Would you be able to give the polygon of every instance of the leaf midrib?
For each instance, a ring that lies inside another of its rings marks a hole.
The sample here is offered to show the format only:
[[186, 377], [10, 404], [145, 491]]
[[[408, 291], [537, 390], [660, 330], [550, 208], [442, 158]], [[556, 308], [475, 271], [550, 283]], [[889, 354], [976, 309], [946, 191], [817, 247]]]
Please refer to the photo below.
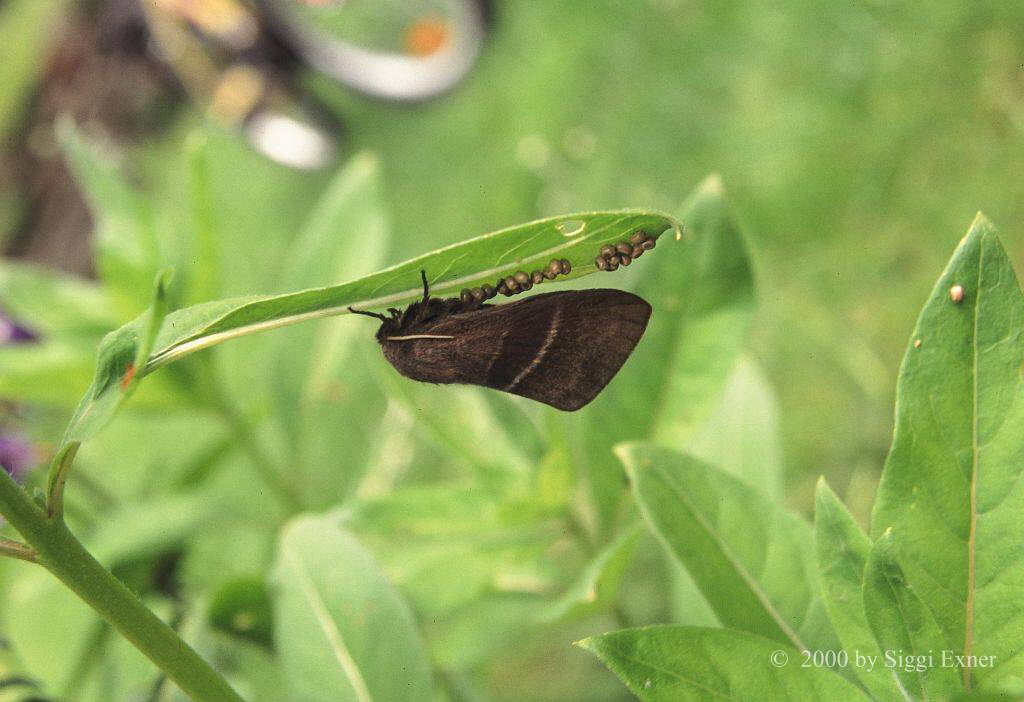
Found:
[[296, 576], [296, 580], [304, 598], [308, 603], [335, 657], [351, 685], [359, 702], [373, 702], [373, 698], [360, 671], [345, 642], [344, 638], [331, 617], [311, 578], [304, 568], [304, 563], [293, 553], [287, 550], [283, 553]]
[[780, 630], [793, 644], [799, 650], [806, 650], [807, 646], [779, 613], [759, 583], [736, 558], [726, 544], [719, 538], [717, 533], [704, 516], [687, 498], [677, 487], [666, 473], [656, 466], [650, 467], [659, 473], [663, 481], [695, 518], [729, 563], [740, 576], [742, 582], [761, 605], [763, 609]]
[[977, 520], [977, 483], [979, 464], [978, 428], [979, 406], [978, 379], [978, 361], [979, 357], [978, 338], [978, 327], [979, 311], [983, 288], [984, 272], [984, 248], [985, 240], [983, 236], [978, 247], [978, 262], [977, 289], [975, 293], [972, 344], [972, 430], [971, 437], [972, 459], [969, 501], [970, 525], [967, 547], [968, 555], [967, 591], [965, 605], [965, 635], [964, 645], [965, 665], [963, 671], [963, 682], [965, 690], [971, 690], [971, 667], [969, 663], [973, 647], [974, 607], [976, 567], [975, 560]]

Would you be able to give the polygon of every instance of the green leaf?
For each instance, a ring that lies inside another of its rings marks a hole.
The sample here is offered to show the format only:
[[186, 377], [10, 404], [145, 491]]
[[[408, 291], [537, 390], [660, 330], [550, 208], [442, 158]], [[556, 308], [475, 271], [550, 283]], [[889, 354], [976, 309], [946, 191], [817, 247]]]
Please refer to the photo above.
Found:
[[[334, 318], [302, 326], [277, 335], [271, 354], [276, 361], [271, 367], [276, 403], [296, 454], [293, 463], [303, 467], [303, 475], [331, 474], [337, 462], [337, 447], [357, 445], [370, 429], [365, 422], [377, 416], [367, 408], [367, 399], [352, 392], [344, 393], [344, 407], [324, 407], [333, 387], [339, 385], [341, 371], [350, 365], [350, 339], [358, 333], [371, 338], [370, 325], [363, 326], [346, 319]], [[340, 280], [355, 280], [379, 268], [391, 236], [383, 205], [378, 161], [371, 154], [361, 153], [350, 159], [329, 184], [284, 258], [281, 289], [291, 291], [327, 285]], [[324, 447], [315, 444], [326, 433], [331, 440]], [[376, 392], [376, 388], [364, 383], [363, 392]], [[354, 481], [359, 475], [351, 475], [347, 478]], [[339, 421], [339, 414], [348, 419]]]
[[567, 592], [544, 611], [542, 616], [548, 621], [581, 616], [606, 608], [615, 602], [619, 585], [632, 556], [634, 548], [644, 532], [638, 524], [622, 533], [595, 556]]
[[91, 551], [98, 560], [109, 566], [157, 555], [183, 545], [190, 536], [205, 527], [212, 528], [224, 507], [211, 502], [204, 494], [191, 492], [159, 495], [148, 499], [123, 503], [108, 512], [88, 541]]
[[72, 592], [48, 572], [38, 569], [28, 570], [5, 591], [3, 601], [4, 635], [12, 641], [18, 657], [29, 676], [44, 683], [46, 689], [55, 693], [63, 692], [73, 680], [78, 662], [87, 652], [102, 625], [101, 620]]
[[[955, 252], [921, 312], [902, 365], [897, 388], [895, 434], [883, 475], [872, 519], [872, 533], [877, 536], [891, 529], [908, 583], [938, 623], [956, 654], [994, 657], [995, 666], [965, 669], [963, 676], [969, 687], [983, 683], [988, 686], [1005, 677], [1024, 678], [1024, 611], [1015, 605], [1024, 599], [1024, 480], [1024, 379], [1020, 376], [1024, 352], [1024, 301], [1009, 260], [990, 223], [980, 214]], [[950, 293], [955, 286], [961, 286], [963, 297], [958, 303]]]
[[372, 556], [350, 535], [337, 527], [335, 518], [303, 516], [292, 520], [283, 532], [273, 573], [275, 642], [279, 660], [297, 693], [322, 702], [369, 701], [381, 702], [427, 700], [432, 698], [430, 674], [425, 654], [409, 608], [380, 571]]
[[95, 363], [95, 350], [77, 342], [47, 340], [36, 343], [23, 343], [0, 346], [0, 396], [12, 401], [73, 408], [84, 390], [89, 386]]
[[131, 313], [138, 312], [141, 306], [139, 301], [156, 274], [158, 253], [153, 218], [148, 203], [123, 180], [111, 158], [102, 152], [98, 144], [89, 144], [69, 117], [57, 123], [57, 133], [76, 181], [83, 189], [91, 212], [96, 221], [94, 244], [97, 266], [105, 287], [124, 311]]
[[221, 290], [220, 247], [223, 233], [217, 226], [217, 204], [214, 200], [209, 163], [217, 156], [210, 153], [209, 141], [204, 131], [196, 130], [189, 135], [186, 143], [188, 204], [191, 239], [188, 243], [188, 266], [182, 268], [186, 282], [183, 286], [186, 294], [185, 303], [197, 303], [217, 297]]
[[757, 362], [744, 354], [736, 363], [715, 407], [707, 419], [686, 443], [686, 452], [711, 464], [759, 489], [763, 495], [777, 501], [783, 499], [783, 463], [778, 408], [772, 388]]
[[[882, 650], [876, 641], [866, 619], [863, 596], [864, 572], [872, 546], [842, 503], [821, 478], [817, 486], [815, 512], [815, 539], [818, 566], [822, 583], [822, 596], [831, 621], [845, 650], [852, 659], [859, 653], [877, 662], [883, 661]], [[907, 700], [890, 666], [877, 663], [871, 666], [855, 665], [849, 666], [868, 691], [879, 700], [900, 701]]]
[[[597, 271], [592, 261], [602, 244], [620, 241], [641, 228], [654, 238], [679, 226], [671, 218], [653, 213], [622, 211], [559, 216], [513, 227], [429, 253], [349, 283], [263, 298], [240, 298], [212, 302], [181, 309], [167, 315], [144, 373], [150, 372], [187, 354], [229, 339], [306, 320], [347, 313], [347, 306], [375, 307], [415, 300], [423, 294], [418, 282], [420, 269], [429, 271], [433, 295], [457, 294], [461, 289], [494, 282], [498, 276], [545, 266], [554, 257], [571, 260], [571, 279]], [[116, 390], [134, 357], [145, 321], [140, 317], [106, 336], [99, 347], [95, 379], [66, 433], [67, 440], [91, 437], [110, 419], [120, 406], [122, 394]], [[563, 235], [560, 226], [575, 235]]]
[[[133, 363], [133, 368], [137, 370], [144, 367], [155, 342], [159, 330], [168, 311], [168, 300], [167, 289], [174, 272], [170, 269], [163, 269], [157, 274], [153, 294], [152, 303], [143, 317]], [[140, 375], [136, 373], [131, 377], [125, 393], [130, 395], [139, 381]]]
[[[420, 270], [427, 271], [432, 294], [438, 296], [458, 295], [460, 290], [494, 282], [519, 270], [530, 271], [546, 266], [553, 257], [570, 260], [573, 272], [566, 278], [576, 278], [596, 272], [593, 261], [602, 244], [620, 242], [640, 228], [656, 238], [678, 226], [672, 218], [660, 214], [635, 211], [618, 211], [564, 215], [515, 226], [440, 249], [351, 282], [276, 296], [218, 301], [183, 309], [169, 315], [149, 365], [159, 366], [186, 354], [230, 338], [306, 320], [347, 313], [347, 306], [375, 308], [412, 302], [421, 297]], [[574, 236], [565, 236], [558, 228], [571, 223]]]
[[645, 520], [675, 558], [689, 571], [723, 626], [750, 631], [802, 649], [828, 649], [834, 638], [823, 612], [813, 560], [812, 528], [805, 521], [773, 504], [749, 486], [686, 455], [645, 444], [626, 444], [615, 449], [627, 470]]
[[863, 602], [866, 616], [879, 647], [885, 653], [879, 664], [890, 666], [900, 680], [901, 686], [913, 699], [928, 700], [943, 700], [950, 694], [962, 689], [957, 669], [953, 665], [949, 645], [931, 613], [908, 585], [893, 551], [892, 532], [887, 531], [876, 541], [869, 556], [864, 574]]
[[0, 310], [42, 336], [51, 336], [57, 334], [90, 336], [108, 330], [116, 323], [116, 318], [112, 313], [108, 296], [96, 285], [87, 281], [55, 273], [31, 264], [4, 259], [0, 263]]
[[648, 330], [647, 349], [637, 358], [637, 365], [659, 368], [661, 372], [646, 374], [640, 387], [631, 390], [638, 407], [650, 415], [655, 439], [669, 446], [678, 446], [681, 437], [691, 432], [708, 416], [745, 342], [754, 311], [755, 297], [753, 274], [745, 241], [737, 223], [729, 214], [721, 181], [716, 175], [705, 180], [682, 206], [679, 217], [686, 227], [693, 246], [683, 271], [673, 270], [671, 260], [657, 258], [637, 289], [664, 316]]
[[273, 640], [271, 602], [264, 580], [259, 577], [245, 577], [228, 581], [214, 592], [209, 607], [208, 615], [210, 626], [237, 637], [249, 640], [271, 650]]
[[629, 688], [635, 695], [646, 702], [674, 702], [716, 700], [734, 700], [738, 702], [770, 702], [818, 700], [868, 701], [867, 695], [833, 672], [825, 668], [801, 666], [803, 655], [797, 649], [742, 631], [679, 626], [655, 626], [645, 628], [627, 629], [585, 639], [576, 644], [598, 656]]
[[171, 272], [166, 269], [156, 275], [152, 303], [147, 311], [131, 323], [106, 335], [101, 342], [97, 354], [96, 372], [92, 384], [81, 401], [66, 429], [62, 443], [82, 442], [98, 433], [113, 417], [121, 406], [137, 389], [140, 376], [146, 374], [141, 362], [152, 348], [158, 328], [167, 315], [167, 299], [166, 286]]
[[586, 413], [581, 449], [585, 457], [576, 474], [589, 476], [592, 499], [596, 502], [598, 523], [606, 527], [622, 494], [620, 469], [611, 452], [611, 446], [624, 440], [653, 439], [671, 448], [683, 448], [688, 437], [712, 411], [746, 338], [754, 308], [754, 282], [744, 237], [728, 211], [721, 180], [711, 175], [697, 187], [677, 211], [686, 231], [680, 242], [660, 243], [653, 256], [635, 264], [637, 278], [631, 288], [654, 308], [645, 335], [616, 379]]

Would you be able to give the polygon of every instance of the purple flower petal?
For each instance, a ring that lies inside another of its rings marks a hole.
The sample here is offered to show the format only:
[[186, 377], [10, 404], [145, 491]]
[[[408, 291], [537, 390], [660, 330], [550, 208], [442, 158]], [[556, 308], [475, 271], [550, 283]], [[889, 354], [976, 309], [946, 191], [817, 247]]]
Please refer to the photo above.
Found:
[[36, 341], [38, 336], [28, 329], [21, 326], [2, 313], [0, 313], [0, 346], [9, 343], [20, 343]]
[[11, 435], [0, 435], [0, 464], [6, 472], [16, 479], [21, 479], [34, 464], [35, 460], [35, 454], [32, 444], [23, 438]]

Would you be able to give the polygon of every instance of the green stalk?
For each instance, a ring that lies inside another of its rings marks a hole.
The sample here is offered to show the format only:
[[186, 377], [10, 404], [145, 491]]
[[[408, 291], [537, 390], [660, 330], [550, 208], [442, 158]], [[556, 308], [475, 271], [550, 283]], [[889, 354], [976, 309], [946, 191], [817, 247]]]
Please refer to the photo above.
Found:
[[242, 698], [186, 643], [168, 626], [143, 605], [140, 600], [93, 557], [67, 528], [62, 519], [49, 517], [18, 485], [5, 471], [0, 470], [0, 512], [37, 553], [38, 562], [49, 570], [144, 654], [188, 695], [197, 702], [242, 702]]

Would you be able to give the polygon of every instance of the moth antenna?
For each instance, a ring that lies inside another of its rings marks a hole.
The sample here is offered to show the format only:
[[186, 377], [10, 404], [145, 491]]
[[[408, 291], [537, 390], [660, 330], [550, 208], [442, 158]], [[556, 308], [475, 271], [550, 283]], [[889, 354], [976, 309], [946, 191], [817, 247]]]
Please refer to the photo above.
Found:
[[382, 321], [387, 321], [388, 318], [383, 314], [366, 311], [359, 310], [352, 308], [354, 307], [349, 306], [348, 309], [350, 313], [368, 316], [373, 317]]
[[426, 304], [429, 299], [429, 285], [426, 273], [424, 269], [421, 269], [421, 276], [423, 284], [423, 288], [424, 292], [423, 297], [423, 303]]
[[385, 338], [389, 341], [405, 341], [421, 339], [454, 339], [456, 336], [444, 335], [420, 334], [413, 334], [415, 335], [395, 336], [390, 336]]

